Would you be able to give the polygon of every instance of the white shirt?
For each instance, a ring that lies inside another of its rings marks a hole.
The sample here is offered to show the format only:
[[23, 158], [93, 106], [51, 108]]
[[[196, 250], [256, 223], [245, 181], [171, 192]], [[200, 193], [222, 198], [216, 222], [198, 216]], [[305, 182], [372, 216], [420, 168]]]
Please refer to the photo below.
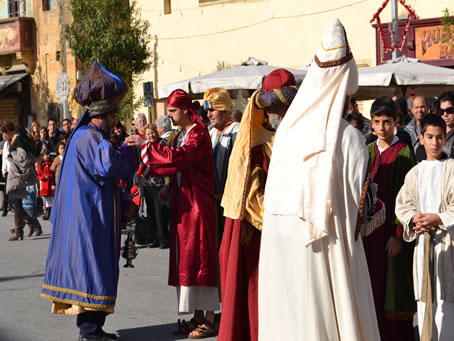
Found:
[[3, 172], [5, 174], [9, 172], [10, 167], [10, 163], [8, 159], [9, 149], [10, 143], [7, 139], [4, 143], [3, 147], [2, 164], [2, 174]]
[[[378, 138], [376, 144], [378, 148], [380, 154], [383, 154], [381, 153], [387, 149], [388, 148], [384, 148], [380, 147], [379, 143], [379, 139]], [[399, 138], [395, 135], [392, 142], [390, 146], [391, 146], [395, 144], [399, 141]]]

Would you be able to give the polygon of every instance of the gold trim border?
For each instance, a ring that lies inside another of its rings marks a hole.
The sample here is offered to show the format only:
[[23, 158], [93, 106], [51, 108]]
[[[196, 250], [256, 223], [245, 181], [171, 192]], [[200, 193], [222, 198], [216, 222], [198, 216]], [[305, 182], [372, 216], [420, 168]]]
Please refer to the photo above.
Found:
[[74, 290], [52, 286], [44, 284], [43, 283], [42, 288], [49, 290], [70, 294], [83, 297], [90, 299], [100, 300], [107, 301], [116, 300], [117, 296], [97, 296], [89, 294]]
[[323, 42], [320, 42], [321, 46], [324, 51], [332, 51], [338, 49], [344, 48], [349, 46], [349, 44], [347, 43], [344, 45], [338, 47], [330, 48], [326, 49], [323, 45]]
[[98, 304], [92, 304], [78, 301], [63, 299], [55, 297], [50, 295], [40, 293], [40, 297], [43, 298], [48, 299], [53, 301], [56, 302], [74, 305], [76, 305], [87, 308], [100, 309], [107, 309], [115, 306], [115, 304], [110, 305]]
[[284, 105], [289, 106], [290, 104], [287, 100], [282, 93], [280, 89], [273, 89], [273, 92], [277, 95], [279, 99]]
[[327, 68], [332, 67], [339, 66], [346, 63], [352, 59], [353, 59], [353, 56], [351, 52], [350, 51], [347, 55], [337, 60], [334, 60], [325, 62], [321, 62], [317, 56], [317, 55], [314, 56], [314, 60], [319, 67], [322, 68]]

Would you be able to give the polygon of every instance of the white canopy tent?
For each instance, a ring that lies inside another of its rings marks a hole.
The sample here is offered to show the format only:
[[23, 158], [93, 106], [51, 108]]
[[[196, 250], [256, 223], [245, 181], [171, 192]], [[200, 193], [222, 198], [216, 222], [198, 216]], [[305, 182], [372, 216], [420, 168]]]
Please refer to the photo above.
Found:
[[[179, 88], [184, 90], [194, 96], [195, 98], [203, 96], [203, 94], [207, 89], [218, 87], [226, 89], [232, 92], [236, 98], [235, 90], [255, 90], [261, 87], [263, 79], [271, 72], [281, 67], [265, 65], [266, 62], [258, 61], [254, 58], [241, 65], [193, 78], [159, 87], [158, 92], [159, 98], [165, 98], [169, 96], [172, 91]], [[305, 69], [293, 69], [285, 68], [295, 76], [297, 84], [301, 84], [307, 72]]]
[[437, 96], [445, 91], [454, 90], [454, 70], [442, 67], [433, 66], [422, 62], [415, 58], [399, 57], [384, 64], [372, 67], [364, 68], [359, 69], [359, 88], [357, 92], [354, 96], [357, 100], [373, 99], [379, 96], [392, 96], [399, 93], [407, 97], [414, 88], [416, 95], [428, 96]]

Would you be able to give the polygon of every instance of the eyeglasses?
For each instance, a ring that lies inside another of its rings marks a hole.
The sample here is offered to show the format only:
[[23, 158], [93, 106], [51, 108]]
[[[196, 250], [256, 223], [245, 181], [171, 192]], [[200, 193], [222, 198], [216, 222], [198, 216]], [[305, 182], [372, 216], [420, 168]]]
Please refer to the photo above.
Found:
[[441, 116], [445, 114], [445, 113], [448, 114], [454, 114], [454, 106], [450, 107], [449, 107], [445, 109], [439, 109], [439, 115]]

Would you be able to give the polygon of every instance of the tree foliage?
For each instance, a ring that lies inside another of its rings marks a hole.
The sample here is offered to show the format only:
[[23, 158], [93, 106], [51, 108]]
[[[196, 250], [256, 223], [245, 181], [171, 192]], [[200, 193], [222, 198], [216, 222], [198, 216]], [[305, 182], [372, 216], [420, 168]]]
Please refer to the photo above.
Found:
[[443, 16], [441, 17], [441, 21], [446, 30], [452, 25], [453, 25], [453, 20], [451, 17], [450, 9], [446, 8], [442, 10]]
[[124, 119], [128, 118], [137, 101], [133, 93], [134, 84], [142, 73], [152, 65], [150, 42], [151, 38], [149, 31], [150, 24], [141, 18], [140, 13], [137, 9], [135, 1], [119, 0], [71, 0], [73, 22], [65, 27], [66, 36], [75, 58], [88, 65], [92, 60], [96, 59], [110, 71], [124, 79], [128, 84], [130, 91], [121, 108], [120, 118]]
[[453, 21], [454, 12], [451, 13], [449, 9], [445, 8], [443, 11], [443, 15], [441, 18], [441, 22], [443, 26], [443, 34], [441, 39], [442, 43], [447, 43], [448, 45], [448, 57], [453, 55], [452, 53], [454, 49], [454, 19]]

